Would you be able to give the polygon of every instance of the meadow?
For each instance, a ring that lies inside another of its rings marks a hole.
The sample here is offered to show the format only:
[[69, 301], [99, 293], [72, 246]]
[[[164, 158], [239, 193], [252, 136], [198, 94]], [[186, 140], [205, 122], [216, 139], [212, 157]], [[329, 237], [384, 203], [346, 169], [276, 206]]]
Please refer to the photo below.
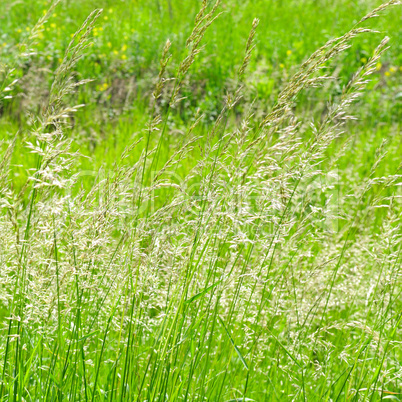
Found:
[[22, 1], [3, 0], [0, 4], [0, 401], [361, 401], [402, 400], [402, 310], [401, 223], [402, 9], [400, 1], [348, 0], [100, 0]]

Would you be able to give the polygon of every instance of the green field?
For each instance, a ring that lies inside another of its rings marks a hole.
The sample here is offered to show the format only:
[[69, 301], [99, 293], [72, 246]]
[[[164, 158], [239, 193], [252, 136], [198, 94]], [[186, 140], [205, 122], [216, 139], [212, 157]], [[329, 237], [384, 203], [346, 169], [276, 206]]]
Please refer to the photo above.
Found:
[[0, 6], [0, 401], [361, 401], [402, 400], [402, 160], [402, 8], [399, 2], [328, 0], [70, 0], [59, 1], [2, 0]]

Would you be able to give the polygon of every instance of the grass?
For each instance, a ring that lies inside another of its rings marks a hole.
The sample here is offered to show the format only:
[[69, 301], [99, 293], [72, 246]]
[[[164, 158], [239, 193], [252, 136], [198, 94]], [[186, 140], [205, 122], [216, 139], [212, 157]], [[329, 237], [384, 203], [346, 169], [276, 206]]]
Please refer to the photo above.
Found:
[[58, 4], [5, 2], [0, 4], [2, 53], [1, 80], [0, 238], [1, 400], [154, 401], [371, 401], [402, 398], [401, 307], [400, 137], [401, 97], [400, 6], [395, 2], [311, 2], [239, 1], [216, 2], [183, 0], [118, 2], [64, 0]]

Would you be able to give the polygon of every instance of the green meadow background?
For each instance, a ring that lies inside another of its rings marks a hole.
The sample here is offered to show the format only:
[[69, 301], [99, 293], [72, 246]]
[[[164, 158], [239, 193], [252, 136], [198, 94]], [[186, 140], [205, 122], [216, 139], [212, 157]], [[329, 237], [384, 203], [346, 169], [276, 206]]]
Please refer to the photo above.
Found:
[[[0, 0], [0, 52], [1, 94], [11, 94], [0, 101], [0, 383], [0, 401], [266, 401], [363, 401], [402, 400], [402, 310], [401, 231], [402, 6], [395, 6], [361, 24], [376, 32], [358, 34], [349, 46], [310, 75], [327, 74], [334, 78], [288, 99], [286, 119], [277, 123], [270, 113], [282, 90], [312, 53], [331, 39], [341, 37], [382, 2], [375, 0], [222, 0], [217, 10], [218, 18], [209, 26], [201, 43], [202, 49], [184, 77], [180, 93], [183, 98], [175, 107], [169, 107], [169, 98], [180, 63], [190, 52], [186, 45], [202, 0], [62, 0], [40, 29], [29, 54], [21, 57], [21, 45], [52, 4], [44, 0]], [[86, 105], [49, 123], [51, 86], [75, 32], [94, 9], [103, 9], [90, 35], [90, 45], [74, 68], [71, 81], [90, 80], [64, 96], [59, 106]], [[337, 117], [320, 127], [356, 71], [366, 66], [383, 37], [389, 36], [388, 50], [375, 63], [365, 90], [347, 108], [345, 126], [338, 126]], [[163, 95], [154, 103], [151, 97], [160, 68], [161, 54], [168, 39], [172, 42]], [[243, 78], [238, 79], [253, 19], [259, 19], [250, 62]], [[235, 108], [221, 111], [240, 84], [242, 97]], [[266, 136], [260, 123], [268, 114], [273, 120], [273, 132]], [[10, 65], [13, 85], [3, 75]], [[159, 168], [166, 182], [152, 176]], [[159, 113], [162, 122], [149, 123]], [[250, 197], [242, 204], [242, 192]], [[187, 202], [192, 208], [180, 209]]]
[[[82, 167], [98, 169], [101, 165], [110, 165], [122, 151], [133, 134], [144, 128], [154, 80], [158, 73], [160, 55], [167, 38], [172, 42], [171, 52], [173, 57], [168, 69], [172, 78], [185, 51], [185, 42], [192, 29], [194, 18], [200, 7], [200, 2], [193, 0], [74, 1], [65, 0], [59, 5], [41, 34], [35, 48], [38, 53], [32, 60], [19, 67], [19, 75], [27, 75], [20, 85], [18, 98], [3, 105], [1, 132], [2, 136], [12, 135], [25, 123], [26, 115], [21, 113], [22, 106], [34, 113], [42, 107], [52, 78], [51, 72], [57, 67], [72, 36], [92, 10], [102, 8], [103, 12], [93, 32], [93, 45], [76, 69], [80, 79], [94, 79], [92, 83], [80, 88], [73, 102], [87, 105], [75, 115], [76, 139], [82, 152], [91, 152], [91, 160]], [[208, 30], [204, 41], [205, 49], [190, 70], [186, 85], [182, 93], [187, 98], [170, 118], [173, 129], [182, 130], [199, 107], [205, 115], [204, 125], [211, 124], [217, 116], [243, 58], [246, 40], [254, 18], [260, 19], [254, 54], [251, 60], [245, 86], [249, 100], [256, 98], [262, 112], [271, 106], [284, 84], [305, 59], [328, 40], [339, 36], [351, 28], [367, 12], [380, 4], [375, 1], [307, 1], [231, 0], [222, 2], [220, 9], [223, 13]], [[334, 71], [339, 81], [331, 90], [334, 95], [338, 94], [351, 76], [371, 55], [373, 45], [386, 35], [390, 37], [390, 48], [378, 66], [378, 70], [358, 107], [358, 120], [351, 130], [365, 146], [355, 146], [355, 153], [363, 153], [352, 161], [364, 164], [370, 154], [367, 149], [375, 150], [384, 138], [395, 141], [395, 151], [399, 143], [394, 134], [399, 129], [401, 113], [402, 25], [399, 10], [392, 10], [369, 24], [380, 34], [368, 34], [355, 40], [351, 49], [341, 56]], [[29, 2], [7, 0], [0, 3], [1, 24], [0, 45], [2, 57], [5, 61], [49, 7], [49, 2], [33, 0]], [[302, 95], [295, 106], [308, 113], [321, 113], [332, 93], [318, 91]]]

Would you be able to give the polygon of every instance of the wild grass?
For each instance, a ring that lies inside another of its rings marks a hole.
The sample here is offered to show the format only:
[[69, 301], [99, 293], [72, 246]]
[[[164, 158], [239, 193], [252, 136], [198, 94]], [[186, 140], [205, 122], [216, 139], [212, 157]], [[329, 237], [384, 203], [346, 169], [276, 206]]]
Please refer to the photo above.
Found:
[[[331, 88], [340, 86], [336, 70], [354, 41], [366, 35], [372, 41], [377, 37], [367, 24], [376, 16], [401, 11], [396, 0], [388, 1], [363, 17], [346, 33], [323, 44], [293, 72], [271, 106], [250, 98], [247, 79], [260, 25], [258, 18], [250, 21], [250, 34], [244, 41], [244, 53], [220, 109], [208, 125], [200, 107], [179, 133], [172, 122], [191, 91], [190, 72], [208, 52], [204, 38], [220, 15], [222, 4], [203, 1], [186, 42], [186, 49], [170, 69], [172, 41], [165, 41], [150, 98], [138, 128], [110, 167], [81, 169], [91, 155], [79, 151], [79, 114], [83, 105], [71, 103], [75, 92], [92, 77], [77, 74], [90, 50], [92, 36], [103, 10], [92, 11], [71, 39], [53, 75], [44, 106], [36, 113], [30, 111], [19, 133], [3, 140], [0, 167], [0, 238], [1, 400], [222, 401], [370, 401], [402, 398], [401, 346], [401, 248], [400, 161], [390, 163], [386, 140], [378, 147], [371, 162], [357, 172], [358, 156], [352, 134], [354, 105], [368, 88], [390, 40], [385, 36], [339, 92], [323, 104], [318, 102], [319, 116], [296, 107], [303, 94], [328, 94]], [[15, 114], [12, 98], [17, 91], [16, 66], [34, 56], [34, 46], [56, 3], [28, 35], [23, 45], [2, 69], [1, 101]], [[343, 158], [356, 158], [355, 165], [346, 165]], [[388, 124], [397, 137], [399, 127]]]

